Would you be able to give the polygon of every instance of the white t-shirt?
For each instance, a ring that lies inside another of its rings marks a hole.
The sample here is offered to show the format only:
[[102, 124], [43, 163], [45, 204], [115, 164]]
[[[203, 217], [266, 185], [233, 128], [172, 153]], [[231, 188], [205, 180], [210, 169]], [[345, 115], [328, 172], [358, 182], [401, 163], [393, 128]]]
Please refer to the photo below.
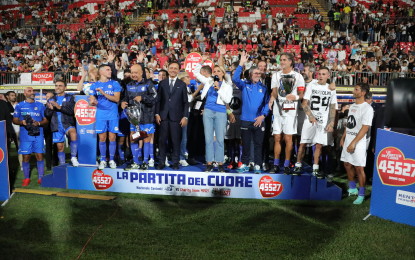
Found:
[[[293, 71], [292, 71], [287, 74], [283, 74], [282, 71], [278, 71], [272, 75], [271, 86], [272, 89], [275, 88], [283, 89], [283, 86], [281, 80], [282, 75], [292, 75], [295, 79], [294, 85], [292, 90], [291, 93], [286, 93], [289, 94], [298, 95], [298, 89], [301, 90], [299, 91], [304, 90], [305, 84], [304, 78], [303, 77], [300, 73]], [[285, 97], [278, 95], [278, 97], [273, 106], [273, 112], [274, 116], [288, 116], [295, 117], [297, 114], [297, 110], [298, 106], [297, 101], [287, 101]], [[282, 108], [284, 103], [293, 103], [294, 109], [292, 110], [281, 110], [280, 107]]]
[[329, 84], [320, 85], [317, 80], [313, 80], [308, 84], [304, 95], [304, 99], [310, 100], [310, 108], [312, 113], [318, 122], [318, 124], [324, 127], [328, 124], [329, 114], [330, 109], [329, 108], [331, 104], [337, 104], [337, 99], [336, 90], [329, 90]]
[[[347, 120], [346, 129], [345, 147], [347, 147], [346, 145], [350, 144], [357, 135], [363, 125], [371, 126], [374, 114], [373, 108], [368, 103], [364, 102], [362, 104], [358, 104], [354, 103], [350, 106]], [[361, 145], [366, 147], [366, 137], [364, 137], [355, 145]]]

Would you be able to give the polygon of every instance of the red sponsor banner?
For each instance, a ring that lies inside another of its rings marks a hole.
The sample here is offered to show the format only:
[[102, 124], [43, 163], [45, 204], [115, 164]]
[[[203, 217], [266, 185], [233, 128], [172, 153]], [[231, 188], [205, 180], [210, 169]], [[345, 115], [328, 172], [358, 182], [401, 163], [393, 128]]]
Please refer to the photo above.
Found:
[[259, 189], [262, 197], [266, 198], [270, 198], [278, 196], [283, 190], [283, 184], [280, 182], [272, 180], [274, 179], [270, 176], [266, 175], [261, 178], [258, 185], [259, 185]]
[[80, 100], [76, 102], [74, 110], [75, 110], [75, 117], [79, 125], [89, 125], [95, 123], [96, 119], [96, 107], [94, 106], [90, 106], [88, 102], [85, 100]]
[[101, 170], [97, 169], [93, 171], [92, 176], [92, 181], [94, 186], [96, 190], [105, 190], [111, 187], [113, 183], [113, 179], [112, 176], [104, 174], [105, 173]]
[[52, 72], [46, 72], [44, 73], [32, 73], [32, 84], [53, 84], [54, 82], [54, 73]]
[[406, 158], [402, 151], [395, 147], [387, 147], [381, 150], [377, 158], [377, 167], [379, 176], [381, 181], [384, 185], [397, 186], [407, 186], [415, 184], [415, 160], [410, 158]]
[[[191, 53], [187, 55], [187, 56], [184, 63], [184, 68], [186, 72], [188, 72], [189, 75], [191, 79], [195, 79], [195, 77], [193, 73], [193, 71], [197, 64], [198, 64], [202, 61], [202, 57], [201, 54], [197, 53]], [[206, 60], [203, 65], [207, 65], [213, 68], [214, 64], [211, 60]]]

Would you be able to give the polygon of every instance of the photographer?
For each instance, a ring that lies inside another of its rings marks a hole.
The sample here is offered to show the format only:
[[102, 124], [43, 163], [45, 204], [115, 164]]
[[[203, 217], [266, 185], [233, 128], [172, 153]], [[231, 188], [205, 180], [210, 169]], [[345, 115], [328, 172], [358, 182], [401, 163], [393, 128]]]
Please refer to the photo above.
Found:
[[13, 123], [20, 126], [20, 145], [18, 153], [23, 155], [23, 162], [22, 164], [24, 176], [22, 187], [30, 185], [30, 155], [34, 152], [37, 160], [38, 180], [38, 184], [41, 184], [44, 173], [44, 163], [43, 159], [44, 147], [44, 141], [43, 128], [48, 122], [44, 115], [45, 108], [43, 104], [35, 101], [35, 94], [33, 88], [29, 87], [24, 89], [24, 95], [26, 99], [16, 105], [13, 117]]
[[[206, 147], [206, 158], [207, 164], [205, 172], [209, 172], [213, 170], [213, 161], [217, 162], [220, 166], [218, 168], [219, 172], [224, 172], [224, 135], [225, 137], [227, 119], [226, 106], [231, 100], [233, 91], [231, 83], [225, 80], [226, 71], [220, 66], [215, 66], [213, 72], [213, 78], [212, 75], [212, 69], [208, 66], [202, 66], [201, 64], [197, 66], [193, 72], [196, 77], [204, 86], [202, 93], [202, 99], [206, 96], [206, 102], [203, 114], [203, 118]], [[204, 55], [202, 57], [202, 64], [207, 60], [208, 56]], [[214, 134], [216, 137], [216, 150], [214, 147]]]

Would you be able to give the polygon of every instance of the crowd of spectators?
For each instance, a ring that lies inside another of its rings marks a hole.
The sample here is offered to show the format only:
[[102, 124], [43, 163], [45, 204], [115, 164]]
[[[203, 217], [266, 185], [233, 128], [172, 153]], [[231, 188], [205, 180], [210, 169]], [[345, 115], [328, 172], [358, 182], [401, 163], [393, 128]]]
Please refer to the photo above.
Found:
[[[389, 76], [382, 76], [378, 72], [392, 72], [395, 77], [414, 73], [415, 47], [412, 43], [415, 39], [415, 24], [413, 20], [413, 7], [400, 6], [388, 2], [384, 10], [377, 4], [373, 9], [375, 13], [368, 11], [364, 6], [353, 2], [335, 3], [328, 13], [328, 23], [322, 22], [323, 17], [319, 15], [312, 30], [305, 30], [299, 27], [295, 14], [276, 13], [272, 16], [272, 8], [267, 1], [259, 1], [243, 7], [254, 10], [260, 9], [265, 16], [255, 23], [239, 22], [238, 12], [227, 6], [223, 19], [219, 19], [211, 9], [197, 7], [189, 1], [182, 1], [173, 13], [163, 12], [163, 2], [156, 1], [152, 3], [154, 12], [147, 14], [146, 21], [142, 26], [132, 25], [114, 0], [100, 5], [96, 19], [76, 30], [70, 27], [58, 27], [63, 23], [77, 23], [80, 16], [89, 12], [86, 8], [68, 9], [68, 2], [62, 2], [42, 11], [46, 6], [23, 6], [20, 11], [22, 17], [29, 14], [35, 18], [36, 24], [31, 26], [21, 24], [12, 30], [0, 32], [0, 71], [14, 73], [52, 71], [58, 74], [69, 74], [77, 76], [82, 66], [93, 64], [98, 66], [103, 63], [114, 61], [120, 74], [135, 61], [138, 51], [146, 52], [145, 65], [154, 70], [164, 69], [170, 61], [183, 62], [187, 54], [191, 52], [210, 53], [213, 62], [217, 62], [218, 46], [226, 45], [228, 50], [225, 56], [225, 69], [229, 69], [233, 62], [238, 60], [239, 50], [248, 50], [250, 57], [248, 66], [257, 64], [261, 60], [267, 61], [268, 73], [279, 69], [279, 54], [285, 51], [294, 51], [297, 58], [296, 67], [300, 71], [306, 63], [311, 62], [331, 68], [341, 80], [342, 84], [353, 84], [355, 73], [367, 73], [366, 80], [373, 84], [385, 84]], [[295, 13], [320, 14], [308, 3], [299, 3]], [[135, 6], [140, 10], [148, 5], [147, 1], [136, 1]], [[2, 73], [2, 83], [16, 83], [18, 77], [14, 76], [7, 82]], [[8, 21], [8, 13], [2, 12], [2, 21]], [[186, 14], [179, 18], [178, 14]]]

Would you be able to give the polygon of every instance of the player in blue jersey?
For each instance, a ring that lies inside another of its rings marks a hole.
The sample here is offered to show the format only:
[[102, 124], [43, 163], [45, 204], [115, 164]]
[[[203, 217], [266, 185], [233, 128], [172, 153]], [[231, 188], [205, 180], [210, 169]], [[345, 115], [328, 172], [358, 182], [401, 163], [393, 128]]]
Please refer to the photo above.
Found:
[[69, 94], [65, 93], [67, 87], [67, 83], [63, 80], [57, 80], [55, 83], [55, 96], [48, 100], [46, 109], [45, 113], [48, 118], [51, 118], [50, 126], [53, 133], [53, 143], [56, 143], [57, 146], [59, 163], [60, 165], [65, 164], [65, 158], [64, 147], [65, 135], [68, 135], [71, 141], [70, 145], [71, 155], [71, 159], [72, 165], [76, 167], [80, 165], [77, 159], [77, 145], [78, 147], [77, 135], [75, 126], [74, 109], [75, 103], [74, 96]]
[[45, 106], [41, 103], [35, 101], [35, 94], [33, 88], [29, 87], [24, 89], [24, 95], [26, 99], [16, 105], [13, 117], [13, 123], [20, 126], [20, 145], [18, 153], [23, 155], [23, 160], [22, 165], [24, 176], [22, 186], [28, 186], [30, 182], [30, 157], [32, 153], [35, 153], [37, 162], [38, 178], [38, 183], [41, 183], [44, 173], [44, 163], [43, 159], [44, 147], [44, 141], [43, 128], [48, 122], [44, 114]]
[[99, 142], [100, 160], [99, 169], [103, 169], [107, 166], [106, 157], [106, 141], [108, 135], [109, 141], [109, 164], [110, 168], [116, 168], [116, 164], [114, 160], [114, 156], [116, 151], [116, 138], [119, 131], [118, 125], [119, 121], [118, 108], [118, 103], [120, 98], [121, 86], [117, 81], [111, 80], [111, 67], [105, 64], [99, 67], [99, 81], [95, 82], [91, 87], [90, 103], [97, 106], [96, 119], [96, 131], [99, 137]]
[[[138, 105], [141, 109], [140, 130], [145, 131], [148, 135], [148, 137], [144, 139], [144, 151], [143, 162], [140, 169], [147, 170], [151, 161], [151, 166], [154, 166], [154, 156], [152, 140], [154, 136], [155, 130], [154, 120], [155, 112], [155, 108], [157, 93], [155, 88], [151, 80], [146, 78], [143, 67], [139, 64], [136, 64], [131, 67], [131, 75], [132, 81], [128, 84], [125, 92], [125, 96], [121, 104], [121, 108], [124, 109], [128, 106]], [[134, 163], [132, 164], [130, 169], [136, 169], [140, 168], [139, 161], [139, 157], [141, 153], [138, 142], [133, 141], [133, 136], [136, 131], [136, 126], [131, 125], [130, 132], [131, 130], [131, 147]]]

